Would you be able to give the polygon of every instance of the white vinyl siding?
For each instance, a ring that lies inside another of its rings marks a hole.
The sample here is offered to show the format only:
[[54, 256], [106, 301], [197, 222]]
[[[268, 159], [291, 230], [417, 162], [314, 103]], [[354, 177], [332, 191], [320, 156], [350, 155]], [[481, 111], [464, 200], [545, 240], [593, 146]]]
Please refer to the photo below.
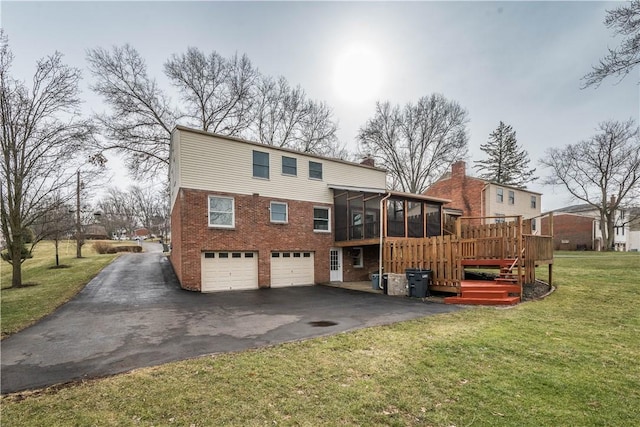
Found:
[[[306, 201], [324, 204], [333, 204], [333, 192], [327, 187], [331, 185], [343, 185], [380, 188], [386, 188], [386, 173], [382, 170], [330, 159], [319, 158], [315, 161], [323, 164], [323, 180], [309, 179], [308, 162], [316, 158], [305, 154], [281, 150], [248, 142], [239, 141], [178, 128], [173, 133], [171, 142], [180, 144], [179, 150], [174, 150], [173, 155], [179, 154], [179, 176], [173, 177], [174, 182], [180, 182], [179, 187], [184, 188], [242, 194], [258, 194], [263, 197]], [[252, 157], [254, 150], [261, 151], [269, 153], [269, 165], [271, 170], [281, 171], [282, 155], [297, 159], [297, 177], [271, 172], [269, 180], [253, 178]]]
[[[509, 187], [500, 186], [495, 184], [491, 184], [485, 189], [484, 210], [487, 216], [491, 216], [498, 212], [508, 217], [520, 215], [525, 219], [533, 218], [539, 216], [541, 212], [540, 207], [540, 195], [526, 190]], [[507, 193], [512, 191], [514, 194], [514, 204], [507, 203], [508, 197]], [[537, 202], [535, 208], [531, 208], [530, 204], [534, 197]], [[502, 190], [503, 198], [503, 202], [499, 202], [500, 199], [498, 195], [500, 190]], [[507, 218], [508, 222], [514, 218]]]

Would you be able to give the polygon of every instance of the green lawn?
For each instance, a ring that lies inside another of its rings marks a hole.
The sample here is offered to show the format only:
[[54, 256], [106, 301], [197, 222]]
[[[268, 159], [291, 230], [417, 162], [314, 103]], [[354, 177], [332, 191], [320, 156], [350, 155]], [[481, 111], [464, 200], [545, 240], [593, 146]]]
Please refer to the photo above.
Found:
[[557, 257], [554, 272], [557, 291], [542, 301], [525, 303], [510, 309], [479, 308], [264, 349], [208, 357], [149, 368], [73, 386], [2, 398], [2, 425], [24, 426], [75, 425], [153, 426], [287, 425], [541, 426], [636, 426], [640, 415], [640, 254], [573, 253], [571, 257]]
[[99, 255], [94, 252], [91, 241], [84, 245], [82, 250], [83, 258], [79, 259], [75, 258], [76, 252], [75, 241], [62, 241], [59, 246], [60, 263], [69, 267], [51, 269], [55, 264], [55, 251], [53, 241], [43, 241], [36, 245], [33, 258], [26, 260], [23, 264], [23, 284], [34, 285], [13, 289], [7, 289], [11, 285], [12, 267], [8, 262], [0, 261], [1, 330], [3, 338], [12, 333], [25, 328], [51, 312], [74, 296], [80, 290], [101, 270], [114, 259], [116, 255]]

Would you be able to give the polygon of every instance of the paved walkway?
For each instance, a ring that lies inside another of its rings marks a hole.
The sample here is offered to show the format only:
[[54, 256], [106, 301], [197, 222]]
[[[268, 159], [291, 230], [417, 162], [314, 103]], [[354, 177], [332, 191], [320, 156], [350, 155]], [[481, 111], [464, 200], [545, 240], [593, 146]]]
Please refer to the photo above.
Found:
[[[215, 353], [236, 351], [416, 318], [456, 310], [455, 306], [427, 303], [413, 299], [386, 296], [321, 286], [316, 286], [202, 294], [181, 290], [166, 257], [162, 254], [160, 244], [145, 244], [146, 254], [124, 254], [106, 268], [71, 301], [35, 325], [2, 341], [1, 345], [1, 390], [3, 394], [77, 380], [114, 374], [138, 368]], [[330, 325], [325, 327], [314, 326], [315, 321]]]

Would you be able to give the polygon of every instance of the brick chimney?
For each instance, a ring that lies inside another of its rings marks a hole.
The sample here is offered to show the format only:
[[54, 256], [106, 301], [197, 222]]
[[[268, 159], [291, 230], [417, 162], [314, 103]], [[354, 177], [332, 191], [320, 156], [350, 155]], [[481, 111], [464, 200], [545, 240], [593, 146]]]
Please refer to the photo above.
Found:
[[465, 161], [458, 161], [454, 163], [453, 162], [451, 169], [451, 173], [452, 177], [464, 177], [466, 174], [466, 165]]
[[369, 155], [367, 155], [360, 163], [360, 164], [368, 166], [375, 167], [375, 160]]

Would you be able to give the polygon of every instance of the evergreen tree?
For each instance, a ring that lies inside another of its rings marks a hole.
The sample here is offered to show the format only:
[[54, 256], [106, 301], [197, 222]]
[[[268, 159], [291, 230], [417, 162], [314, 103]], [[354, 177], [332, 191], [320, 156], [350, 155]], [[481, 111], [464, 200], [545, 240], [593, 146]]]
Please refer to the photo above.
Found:
[[497, 129], [490, 134], [488, 142], [479, 147], [488, 155], [487, 159], [483, 160], [475, 161], [476, 165], [474, 168], [481, 173], [480, 177], [496, 183], [518, 187], [525, 188], [527, 183], [535, 181], [538, 178], [533, 176], [536, 169], [529, 169], [530, 160], [525, 149], [517, 145], [516, 132], [508, 125], [501, 121]]

